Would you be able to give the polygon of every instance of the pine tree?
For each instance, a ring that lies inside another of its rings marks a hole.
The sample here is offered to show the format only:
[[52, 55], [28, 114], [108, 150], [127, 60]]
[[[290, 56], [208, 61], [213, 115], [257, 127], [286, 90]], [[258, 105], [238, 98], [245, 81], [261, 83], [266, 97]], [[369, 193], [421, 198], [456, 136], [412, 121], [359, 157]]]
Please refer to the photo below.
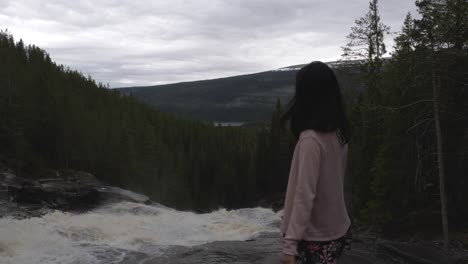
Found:
[[430, 62], [430, 77], [432, 89], [433, 111], [436, 135], [437, 163], [438, 167], [441, 213], [444, 241], [444, 247], [447, 251], [448, 245], [448, 228], [447, 205], [445, 182], [445, 163], [443, 155], [443, 141], [440, 120], [439, 100], [440, 77], [437, 71], [438, 65], [438, 51], [444, 48], [445, 36], [446, 33], [440, 23], [443, 19], [443, 14], [446, 9], [446, 1], [442, 0], [424, 0], [415, 2], [422, 17], [422, 18], [416, 21], [419, 35], [419, 45], [427, 50]]
[[378, 6], [378, 0], [373, 0], [369, 2], [369, 9], [365, 16], [355, 20], [355, 25], [351, 27], [351, 32], [346, 38], [350, 41], [342, 48], [343, 52], [342, 57], [346, 60], [350, 61], [353, 60], [358, 62], [362, 67], [367, 88], [373, 93], [378, 93], [378, 83], [380, 76], [383, 56], [386, 52], [386, 47], [384, 41], [384, 36], [389, 33], [390, 27], [381, 22]]
[[372, 0], [369, 4], [369, 9], [365, 16], [360, 18], [355, 21], [355, 25], [351, 27], [351, 32], [347, 37], [349, 41], [343, 49], [343, 58], [347, 60], [352, 60], [360, 66], [365, 90], [358, 98], [358, 102], [355, 106], [352, 112], [351, 121], [354, 126], [352, 131], [355, 131], [350, 148], [351, 153], [360, 157], [352, 166], [354, 174], [352, 175], [355, 192], [359, 198], [354, 201], [355, 210], [362, 211], [363, 216], [367, 214], [363, 209], [368, 206], [367, 202], [371, 199], [370, 185], [373, 180], [373, 176], [371, 168], [378, 151], [379, 146], [381, 142], [381, 137], [383, 129], [382, 125], [384, 118], [378, 107], [381, 103], [381, 84], [383, 61], [383, 56], [386, 52], [386, 48], [384, 42], [384, 36], [388, 33], [390, 28], [381, 22], [379, 13], [377, 0]]

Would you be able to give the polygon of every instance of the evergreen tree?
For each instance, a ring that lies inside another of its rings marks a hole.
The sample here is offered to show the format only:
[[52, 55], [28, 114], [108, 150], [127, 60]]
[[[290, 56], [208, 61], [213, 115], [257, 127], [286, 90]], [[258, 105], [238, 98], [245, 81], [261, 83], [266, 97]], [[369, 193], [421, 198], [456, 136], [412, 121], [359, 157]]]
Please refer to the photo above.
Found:
[[378, 6], [378, 0], [373, 0], [369, 2], [369, 9], [365, 16], [355, 20], [355, 25], [351, 27], [351, 33], [346, 37], [349, 41], [346, 46], [342, 47], [343, 51], [342, 57], [348, 61], [356, 61], [361, 64], [364, 75], [364, 79], [367, 87], [373, 94], [373, 96], [378, 96], [379, 91], [378, 89], [380, 74], [383, 62], [382, 60], [383, 56], [386, 52], [386, 47], [384, 41], [384, 36], [389, 33], [390, 27], [381, 22]]
[[[350, 148], [350, 156], [356, 155], [360, 157], [358, 161], [353, 161], [353, 188], [358, 198], [354, 200], [355, 209], [359, 211], [365, 209], [367, 201], [369, 201], [372, 194], [370, 185], [373, 180], [373, 175], [371, 171], [371, 167], [377, 154], [381, 139], [381, 135], [383, 131], [382, 123], [384, 118], [378, 107], [381, 103], [381, 93], [382, 88], [381, 84], [383, 61], [383, 56], [386, 52], [386, 48], [384, 42], [384, 37], [389, 31], [389, 27], [381, 22], [379, 13], [377, 0], [372, 0], [369, 4], [369, 9], [365, 16], [360, 18], [355, 21], [355, 25], [351, 28], [351, 33], [346, 37], [350, 40], [343, 49], [343, 58], [347, 60], [352, 60], [357, 61], [361, 68], [365, 90], [362, 94], [358, 95], [357, 102], [352, 111], [351, 122], [355, 131]], [[367, 214], [364, 210], [362, 214]]]

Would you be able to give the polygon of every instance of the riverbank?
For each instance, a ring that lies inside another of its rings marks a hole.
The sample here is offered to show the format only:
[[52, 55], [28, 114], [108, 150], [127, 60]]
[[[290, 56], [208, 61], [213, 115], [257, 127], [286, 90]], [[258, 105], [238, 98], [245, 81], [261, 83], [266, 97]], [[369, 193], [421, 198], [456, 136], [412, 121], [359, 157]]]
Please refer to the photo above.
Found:
[[[3, 170], [0, 174], [0, 245], [0, 263], [16, 264], [55, 263], [89, 263], [93, 264], [108, 263], [144, 263], [148, 264], [223, 263], [278, 263], [281, 253], [281, 238], [279, 231], [281, 212], [277, 210], [277, 203], [271, 204], [274, 209], [258, 207], [232, 210], [222, 209], [203, 214], [192, 212], [175, 210], [149, 200], [146, 196], [116, 187], [106, 186], [87, 173], [78, 171], [58, 172], [52, 177], [35, 180], [16, 177], [11, 170]], [[416, 263], [431, 264], [435, 263], [462, 264], [468, 263], [468, 252], [458, 240], [453, 240], [448, 255], [442, 251], [440, 241], [415, 240], [411, 241], [386, 240], [368, 231], [358, 229], [355, 233], [354, 243], [351, 250], [345, 253], [341, 263], [349, 264], [360, 263]], [[271, 199], [267, 199], [264, 203], [265, 207], [270, 203]]]
[[[281, 255], [281, 238], [279, 233], [263, 233], [258, 238], [248, 241], [220, 241], [192, 247], [171, 247], [161, 255], [153, 258], [136, 253], [130, 254], [121, 263], [131, 264], [137, 262], [147, 264], [185, 264], [200, 263], [213, 264], [217, 263], [234, 264], [246, 263], [257, 264], [264, 264], [279, 263]], [[358, 236], [352, 244], [352, 249], [345, 251], [339, 262], [343, 264], [392, 264], [396, 263], [417, 264], [464, 264], [468, 263], [468, 251], [454, 251], [449, 255], [445, 254], [435, 243], [428, 242], [408, 243], [399, 243], [390, 241], [366, 239], [362, 237]]]

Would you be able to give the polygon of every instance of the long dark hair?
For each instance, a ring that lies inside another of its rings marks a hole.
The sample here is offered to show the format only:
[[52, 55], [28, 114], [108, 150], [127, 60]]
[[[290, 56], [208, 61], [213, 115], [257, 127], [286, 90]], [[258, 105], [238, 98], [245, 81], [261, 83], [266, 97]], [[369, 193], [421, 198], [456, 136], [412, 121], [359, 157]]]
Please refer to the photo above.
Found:
[[313, 129], [320, 132], [331, 132], [336, 131], [339, 138], [344, 145], [350, 141], [350, 130], [348, 121], [345, 112], [339, 85], [336, 77], [333, 71], [326, 63], [315, 61], [300, 69], [296, 75], [295, 94], [288, 106], [286, 111], [281, 118], [283, 126], [289, 119], [291, 131], [297, 139], [302, 131], [308, 129]]

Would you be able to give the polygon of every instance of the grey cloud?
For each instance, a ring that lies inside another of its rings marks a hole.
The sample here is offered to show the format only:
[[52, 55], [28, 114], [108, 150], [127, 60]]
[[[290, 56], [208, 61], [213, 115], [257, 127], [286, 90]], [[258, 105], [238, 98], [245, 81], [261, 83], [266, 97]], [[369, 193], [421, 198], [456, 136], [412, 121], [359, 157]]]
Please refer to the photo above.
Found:
[[[345, 37], [356, 18], [364, 15], [368, 7], [368, 0], [292, 0], [288, 1], [270, 0], [201, 0], [193, 1], [181, 0], [161, 1], [87, 0], [73, 1], [63, 0], [47, 1], [25, 0], [0, 0], [0, 25], [10, 29], [17, 39], [23, 38], [26, 43], [36, 44], [48, 51], [57, 62], [91, 75], [98, 81], [117, 87], [129, 85], [145, 85], [221, 77], [236, 74], [256, 72], [316, 60], [330, 60], [338, 58], [346, 41]], [[381, 0], [381, 11], [383, 22], [392, 26], [393, 32], [398, 30], [407, 11], [414, 10], [414, 5], [408, 0], [391, 1]], [[391, 35], [386, 41], [391, 45]]]

